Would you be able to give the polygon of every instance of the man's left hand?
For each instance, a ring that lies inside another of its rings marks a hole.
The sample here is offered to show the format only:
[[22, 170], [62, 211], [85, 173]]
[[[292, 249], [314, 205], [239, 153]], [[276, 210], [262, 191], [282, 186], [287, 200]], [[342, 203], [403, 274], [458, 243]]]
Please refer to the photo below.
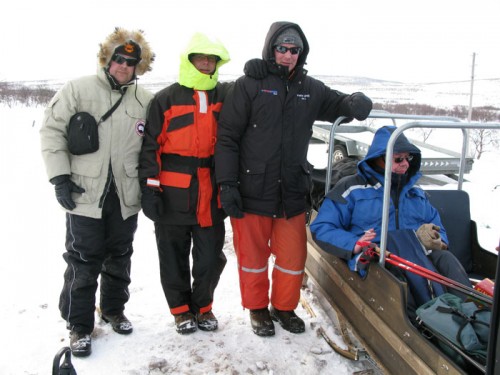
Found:
[[372, 109], [373, 105], [372, 100], [364, 94], [360, 92], [357, 92], [352, 94], [347, 98], [350, 115], [351, 116], [360, 121], [365, 120], [369, 115]]
[[244, 74], [247, 76], [258, 80], [266, 78], [268, 76], [268, 72], [267, 63], [266, 61], [262, 59], [255, 58], [246, 62], [244, 68]]

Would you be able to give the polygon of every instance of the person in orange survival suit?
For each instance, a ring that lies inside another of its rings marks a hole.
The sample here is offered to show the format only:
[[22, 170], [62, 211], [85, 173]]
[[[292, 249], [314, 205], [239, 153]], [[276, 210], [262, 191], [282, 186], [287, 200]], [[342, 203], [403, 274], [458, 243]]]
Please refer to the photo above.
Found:
[[[213, 155], [216, 141], [217, 119], [223, 102], [229, 88], [230, 83], [218, 83], [218, 69], [230, 59], [226, 48], [217, 40], [213, 40], [201, 33], [194, 33], [185, 52], [181, 54], [181, 60], [178, 81], [158, 92], [153, 99], [148, 115], [140, 158], [139, 175], [142, 188], [142, 206], [144, 214], [154, 222], [159, 257], [161, 284], [171, 312], [174, 316], [177, 332], [181, 334], [193, 333], [197, 329], [212, 331], [218, 329], [218, 322], [212, 311], [214, 292], [226, 263], [226, 258], [222, 250], [225, 236], [224, 221], [225, 215], [218, 200], [218, 190], [215, 184]], [[190, 260], [191, 240], [193, 245], [193, 282], [191, 285]]]
[[[177, 331], [181, 334], [193, 333], [196, 329], [211, 331], [218, 329], [218, 322], [212, 311], [214, 292], [227, 260], [222, 252], [225, 235], [224, 220], [226, 216], [221, 207], [215, 182], [213, 158], [216, 138], [218, 116], [225, 98], [232, 83], [218, 83], [218, 69], [230, 60], [228, 52], [218, 40], [213, 40], [201, 33], [196, 33], [191, 39], [186, 50], [181, 56], [180, 70], [178, 82], [158, 92], [153, 99], [148, 115], [140, 158], [139, 172], [142, 194], [141, 204], [145, 215], [155, 222], [155, 231], [159, 256], [161, 282], [171, 312], [174, 316]], [[260, 74], [262, 61], [255, 59], [247, 63], [246, 68], [256, 76]], [[191, 285], [190, 258], [191, 240], [193, 247], [193, 282]]]
[[[294, 312], [299, 300], [306, 257], [306, 222], [307, 200], [310, 190], [310, 174], [312, 167], [307, 161], [307, 152], [314, 120], [334, 121], [341, 116], [363, 120], [368, 116], [372, 106], [372, 101], [360, 92], [348, 95], [329, 88], [324, 83], [308, 76], [304, 67], [309, 51], [309, 44], [299, 25], [289, 22], [275, 22], [271, 26], [266, 38], [262, 55], [266, 74], [264, 79], [255, 79], [246, 75], [238, 79], [221, 112], [215, 156], [216, 178], [221, 187], [220, 197], [222, 206], [231, 218], [234, 245], [238, 259], [240, 286], [243, 307], [250, 310], [250, 321], [253, 332], [260, 336], [271, 336], [275, 334], [273, 320], [292, 333], [305, 332], [305, 323]], [[272, 277], [272, 290], [269, 298], [270, 282], [268, 276], [268, 263], [271, 253], [276, 257]]]

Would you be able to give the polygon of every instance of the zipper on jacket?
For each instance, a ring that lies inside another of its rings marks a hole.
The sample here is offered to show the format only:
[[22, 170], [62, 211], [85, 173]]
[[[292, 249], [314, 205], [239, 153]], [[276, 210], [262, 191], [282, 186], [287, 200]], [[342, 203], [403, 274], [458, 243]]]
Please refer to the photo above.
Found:
[[113, 179], [114, 179], [112, 171], [111, 162], [110, 162], [107, 179], [103, 193], [99, 201], [99, 208], [102, 208], [106, 197], [112, 184], [113, 184]]
[[397, 182], [398, 182], [395, 188], [394, 196], [395, 214], [396, 225], [396, 229], [399, 230], [399, 201], [401, 193], [402, 188], [401, 185], [401, 176], [398, 176]]

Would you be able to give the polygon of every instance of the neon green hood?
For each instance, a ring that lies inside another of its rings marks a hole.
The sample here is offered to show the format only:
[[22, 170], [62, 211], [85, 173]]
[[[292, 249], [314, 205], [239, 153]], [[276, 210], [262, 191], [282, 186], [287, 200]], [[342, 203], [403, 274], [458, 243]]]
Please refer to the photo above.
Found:
[[[180, 85], [198, 90], [210, 90], [216, 87], [218, 79], [218, 69], [224, 64], [230, 61], [229, 54], [220, 41], [211, 39], [202, 33], [195, 33], [191, 39], [186, 50], [181, 55], [180, 69], [178, 81]], [[197, 70], [193, 64], [189, 60], [189, 55], [195, 53], [215, 55], [221, 59], [216, 64], [215, 72], [211, 75], [204, 74]]]

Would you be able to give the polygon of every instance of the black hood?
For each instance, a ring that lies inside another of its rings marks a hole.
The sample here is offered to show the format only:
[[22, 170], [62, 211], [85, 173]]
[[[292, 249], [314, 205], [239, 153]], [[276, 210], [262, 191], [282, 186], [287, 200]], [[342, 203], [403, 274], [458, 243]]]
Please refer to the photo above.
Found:
[[307, 39], [304, 34], [299, 25], [291, 22], [281, 21], [280, 22], [276, 22], [271, 25], [266, 37], [264, 45], [262, 54], [262, 58], [266, 61], [270, 62], [274, 62], [274, 56], [273, 43], [276, 38], [286, 29], [290, 28], [294, 28], [299, 34], [302, 40], [303, 44], [303, 50], [300, 54], [298, 59], [297, 64], [295, 69], [303, 67], [306, 63], [307, 56], [309, 51], [309, 45]]

